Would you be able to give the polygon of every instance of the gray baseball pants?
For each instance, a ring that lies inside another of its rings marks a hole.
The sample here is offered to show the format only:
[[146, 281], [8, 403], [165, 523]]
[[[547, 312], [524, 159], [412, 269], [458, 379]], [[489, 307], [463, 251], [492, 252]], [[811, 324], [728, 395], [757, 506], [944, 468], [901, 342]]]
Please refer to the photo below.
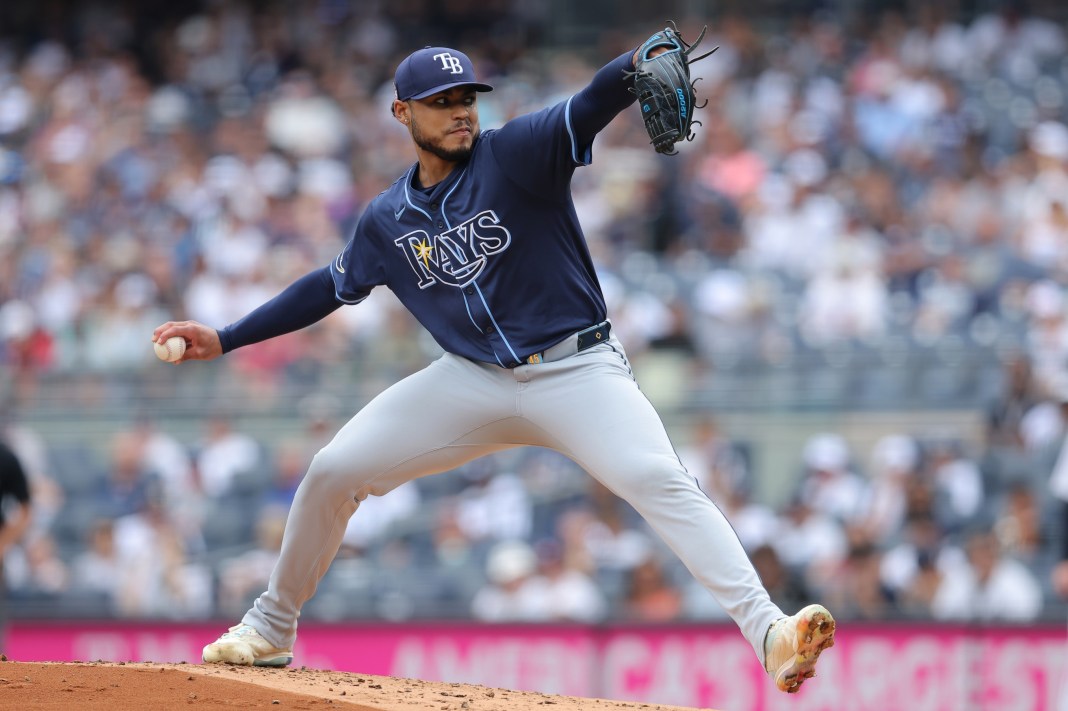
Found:
[[507, 369], [447, 354], [381, 393], [356, 414], [313, 459], [289, 513], [280, 555], [266, 590], [242, 619], [278, 648], [292, 648], [300, 609], [312, 596], [339, 549], [349, 519], [367, 495], [379, 496], [412, 479], [452, 469], [476, 458], [512, 447], [528, 445], [548, 447], [568, 456], [617, 495], [632, 505], [730, 615], [764, 663], [763, 639], [771, 622], [784, 614], [769, 597], [730, 524], [683, 467], [654, 408], [638, 388], [622, 346], [614, 339], [559, 360]]

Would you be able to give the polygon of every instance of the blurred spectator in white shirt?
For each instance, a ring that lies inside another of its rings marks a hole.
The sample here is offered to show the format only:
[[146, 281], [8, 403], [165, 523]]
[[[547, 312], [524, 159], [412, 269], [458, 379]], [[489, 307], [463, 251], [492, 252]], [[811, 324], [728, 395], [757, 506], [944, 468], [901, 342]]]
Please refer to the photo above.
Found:
[[908, 489], [913, 478], [917, 476], [921, 459], [919, 447], [912, 437], [902, 434], [889, 434], [879, 439], [873, 449], [871, 459], [871, 492], [870, 503], [866, 513], [864, 524], [876, 541], [893, 540], [903, 529], [908, 503]]
[[1042, 587], [1034, 574], [1019, 561], [1004, 554], [995, 535], [987, 530], [970, 535], [966, 546], [969, 565], [943, 577], [931, 604], [931, 612], [936, 619], [1027, 622], [1035, 620], [1042, 612], [1043, 598]]
[[1054, 269], [1061, 274], [1068, 272], [1068, 207], [1065, 202], [1068, 198], [1062, 194], [1050, 199], [1041, 213], [1025, 223], [1021, 228], [1020, 247], [1022, 256], [1033, 263], [1047, 266]]
[[616, 506], [599, 506], [596, 513], [585, 511], [585, 522], [581, 529], [585, 546], [596, 569], [612, 571], [628, 571], [642, 563], [652, 553], [652, 540], [642, 531], [627, 525], [622, 514]]
[[1064, 214], [1065, 192], [1068, 188], [1068, 128], [1061, 122], [1048, 120], [1036, 124], [1027, 135], [1027, 155], [1032, 158], [1020, 196], [1020, 229], [1017, 248], [1022, 257], [1037, 264], [1064, 269], [1068, 253], [1062, 239], [1065, 233]]
[[848, 552], [848, 542], [843, 525], [837, 518], [807, 503], [805, 498], [796, 497], [784, 507], [784, 511], [779, 515], [777, 530], [771, 544], [782, 563], [791, 571], [804, 575], [806, 579], [819, 578], [836, 567]]
[[1028, 288], [1026, 299], [1029, 318], [1027, 326], [1026, 340], [1027, 352], [1032, 362], [1036, 378], [1047, 386], [1068, 379], [1068, 308], [1063, 285], [1048, 279], [1036, 282]]
[[566, 555], [562, 544], [554, 539], [544, 539], [534, 546], [538, 563], [538, 575], [531, 579], [529, 584], [539, 596], [544, 598], [549, 620], [593, 623], [602, 619], [606, 613], [606, 602], [603, 595], [592, 578], [584, 571], [574, 567], [570, 558]]
[[835, 518], [844, 523], [862, 519], [865, 515], [870, 497], [869, 482], [853, 470], [849, 447], [844, 437], [836, 433], [820, 433], [809, 439], [805, 444], [802, 456], [805, 472], [798, 486], [798, 491], [810, 508]]
[[958, 530], [968, 525], [980, 512], [980, 508], [984, 502], [984, 493], [982, 475], [976, 462], [965, 455], [962, 449], [963, 445], [956, 441], [935, 441], [928, 443], [925, 468], [941, 498], [942, 508], [939, 513], [947, 530]]
[[209, 419], [205, 436], [196, 459], [197, 468], [203, 490], [208, 496], [217, 497], [225, 495], [230, 489], [234, 478], [239, 475], [253, 473], [261, 466], [261, 447], [254, 438], [234, 429], [231, 418], [224, 415], [214, 415]]
[[185, 539], [199, 547], [201, 538], [200, 529], [205, 513], [204, 493], [193, 469], [193, 459], [187, 447], [171, 434], [163, 430], [151, 419], [146, 417], [140, 419], [131, 431], [131, 438], [139, 442], [141, 449], [141, 466], [146, 473], [157, 478], [162, 485], [167, 507]]
[[471, 603], [471, 615], [478, 620], [488, 622], [521, 621], [547, 621], [550, 616], [548, 600], [544, 594], [544, 586], [536, 580], [538, 562], [536, 553], [527, 542], [515, 540], [498, 542], [489, 552], [486, 563], [486, 584], [476, 592]]
[[342, 546], [362, 552], [380, 541], [389, 533], [391, 527], [418, 512], [422, 500], [416, 481], [406, 481], [382, 496], [368, 496], [360, 501], [358, 508], [348, 522], [342, 540]]
[[178, 619], [203, 618], [213, 610], [212, 577], [209, 568], [189, 560], [184, 539], [165, 508], [163, 494], [158, 484], [153, 484], [146, 493], [145, 502], [140, 511], [116, 519], [113, 536], [117, 546], [120, 571], [116, 602], [118, 614], [129, 617], [158, 617]]
[[88, 543], [87, 548], [74, 557], [72, 564], [72, 586], [73, 590], [102, 594], [113, 604], [115, 599], [118, 583], [121, 577], [114, 535], [114, 521], [107, 519], [100, 519], [93, 524], [87, 534]]
[[886, 327], [888, 295], [885, 281], [880, 274], [869, 268], [857, 268], [847, 263], [840, 263], [818, 271], [806, 285], [800, 307], [799, 320], [802, 331], [808, 341], [815, 345], [823, 345], [842, 339], [872, 339], [882, 335]]
[[790, 155], [785, 174], [768, 173], [743, 221], [748, 244], [742, 256], [746, 265], [760, 269], [769, 269], [798, 278], [808, 278], [817, 271], [835, 235], [841, 231], [845, 218], [845, 213], [839, 201], [822, 190], [828, 171], [825, 159], [813, 150], [809, 149]]
[[132, 272], [118, 279], [111, 290], [103, 294], [86, 316], [86, 343], [83, 351], [85, 367], [99, 371], [119, 373], [140, 369], [153, 358], [151, 349], [145, 346], [145, 332], [150, 334], [157, 324], [170, 318], [169, 314], [157, 304], [158, 289], [150, 278], [139, 272]]
[[965, 258], [960, 254], [952, 253], [943, 256], [930, 268], [921, 273], [913, 330], [930, 338], [961, 330], [976, 312], [978, 290], [970, 281]]
[[469, 478], [470, 484], [459, 493], [457, 504], [457, 519], [460, 526], [469, 537], [475, 540], [527, 539], [530, 535], [533, 518], [532, 502], [523, 480], [513, 472], [496, 472], [493, 468], [493, 458], [467, 464], [462, 472]]
[[[906, 515], [902, 540], [883, 554], [880, 566], [880, 577], [885, 588], [893, 595], [903, 598], [908, 596], [916, 583], [929, 571], [938, 577], [952, 577], [967, 567], [966, 555], [958, 546], [951, 544], [932, 513], [930, 502], [919, 504], [910, 500], [910, 509]], [[912, 493], [915, 498], [920, 490], [914, 488]]]

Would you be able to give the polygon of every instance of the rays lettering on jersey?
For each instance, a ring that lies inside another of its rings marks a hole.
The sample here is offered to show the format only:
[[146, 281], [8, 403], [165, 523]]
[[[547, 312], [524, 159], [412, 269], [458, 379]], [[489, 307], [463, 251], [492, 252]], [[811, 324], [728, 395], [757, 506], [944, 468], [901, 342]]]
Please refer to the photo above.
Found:
[[465, 287], [477, 278], [486, 267], [489, 257], [507, 249], [511, 241], [510, 232], [503, 226], [494, 211], [486, 210], [445, 232], [431, 237], [425, 230], [416, 230], [396, 239], [395, 244], [400, 248], [419, 280], [419, 288], [424, 289], [438, 283], [459, 288]]

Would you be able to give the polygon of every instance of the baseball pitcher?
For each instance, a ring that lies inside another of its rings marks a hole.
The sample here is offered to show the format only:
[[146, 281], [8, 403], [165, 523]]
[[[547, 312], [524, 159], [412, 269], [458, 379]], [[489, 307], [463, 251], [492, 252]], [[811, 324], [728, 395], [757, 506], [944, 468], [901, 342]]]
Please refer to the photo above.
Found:
[[410, 54], [396, 68], [392, 114], [410, 133], [417, 161], [367, 207], [348, 243], [330, 264], [303, 277], [244, 318], [218, 331], [196, 322], [167, 322], [154, 330], [154, 343], [179, 335], [189, 344], [179, 362], [212, 359], [232, 350], [308, 326], [345, 304], [360, 304], [376, 286], [388, 287], [446, 351], [439, 359], [384, 391], [353, 417], [313, 459], [290, 511], [279, 559], [266, 589], [240, 622], [203, 650], [203, 661], [280, 667], [291, 663], [298, 616], [337, 553], [347, 522], [368, 495], [380, 496], [411, 479], [452, 469], [478, 457], [516, 446], [539, 445], [565, 454], [634, 507], [730, 614], [781, 691], [794, 692], [813, 674], [818, 655], [833, 644], [835, 622], [826, 608], [812, 604], [789, 618], [771, 601], [727, 520], [680, 463], [659, 417], [635, 381], [624, 347], [615, 335], [569, 189], [574, 171], [592, 162], [594, 137], [637, 99], [655, 151], [671, 154], [675, 142], [689, 137], [694, 108], [688, 67], [693, 46], [683, 42], [674, 28], [664, 28], [640, 47], [605, 64], [582, 91], [551, 107], [513, 119], [497, 130], [480, 131], [477, 96], [493, 88], [478, 80], [469, 57], [454, 48], [427, 47]]

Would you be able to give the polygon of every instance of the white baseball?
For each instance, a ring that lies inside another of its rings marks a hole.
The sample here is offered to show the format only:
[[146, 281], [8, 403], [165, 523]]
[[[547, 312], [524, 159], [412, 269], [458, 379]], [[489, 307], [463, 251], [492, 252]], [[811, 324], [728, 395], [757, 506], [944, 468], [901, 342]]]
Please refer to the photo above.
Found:
[[186, 343], [184, 338], [177, 336], [168, 338], [163, 344], [154, 341], [153, 345], [156, 356], [162, 360], [169, 362], [173, 362], [178, 360], [184, 355], [186, 348]]

